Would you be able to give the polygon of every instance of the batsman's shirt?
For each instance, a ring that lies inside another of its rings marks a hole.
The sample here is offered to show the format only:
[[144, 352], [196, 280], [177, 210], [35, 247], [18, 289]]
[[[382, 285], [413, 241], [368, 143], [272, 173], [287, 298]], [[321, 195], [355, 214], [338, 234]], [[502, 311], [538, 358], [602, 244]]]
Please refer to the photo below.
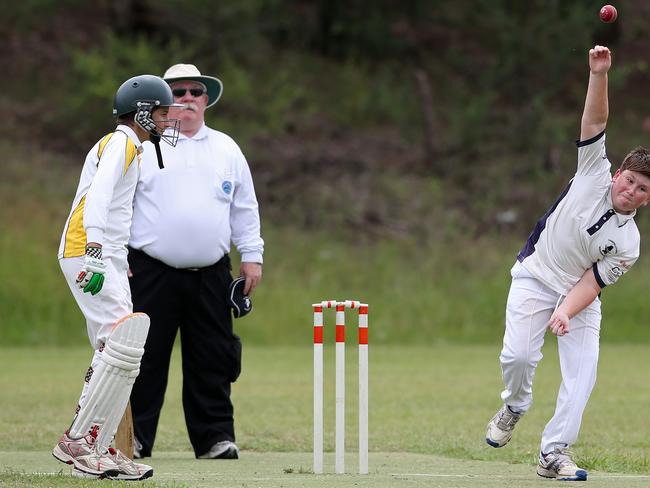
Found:
[[639, 259], [640, 235], [633, 218], [636, 212], [629, 214], [619, 214], [614, 210], [611, 197], [611, 165], [605, 150], [605, 133], [603, 132], [588, 140], [578, 142], [578, 165], [576, 174], [555, 203], [538, 222], [518, 256], [518, 260], [535, 277], [558, 293], [565, 295], [573, 288], [587, 269], [592, 268], [599, 286], [604, 287], [614, 283]]
[[58, 255], [59, 259], [84, 255], [86, 243], [94, 241], [103, 245], [103, 256], [121, 255], [126, 256], [126, 246], [128, 242], [132, 213], [132, 201], [138, 179], [140, 155], [142, 147], [138, 137], [130, 127], [118, 124], [115, 131], [106, 135], [96, 143], [87, 155], [81, 174], [79, 185], [61, 239]]
[[240, 253], [242, 262], [262, 263], [264, 243], [260, 235], [260, 221], [257, 201], [249, 166], [238, 145], [227, 135], [203, 125], [193, 137], [187, 137], [181, 134], [176, 147], [161, 144], [164, 166], [162, 170], [157, 167], [154, 152], [149, 143], [145, 143], [142, 168], [134, 199], [134, 212], [129, 245], [170, 266], [177, 268], [199, 268], [214, 264], [230, 251], [231, 241]]

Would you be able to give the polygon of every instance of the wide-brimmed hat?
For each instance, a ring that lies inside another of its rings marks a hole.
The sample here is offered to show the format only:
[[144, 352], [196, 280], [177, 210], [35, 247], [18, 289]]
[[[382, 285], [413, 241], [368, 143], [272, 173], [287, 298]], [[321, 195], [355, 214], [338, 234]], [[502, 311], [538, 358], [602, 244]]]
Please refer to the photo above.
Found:
[[202, 83], [206, 86], [208, 97], [208, 103], [206, 107], [210, 107], [218, 101], [222, 93], [223, 89], [222, 83], [218, 78], [202, 75], [198, 69], [193, 64], [176, 64], [167, 69], [163, 77], [166, 82], [170, 84], [176, 81], [188, 80], [189, 81], [196, 81]]

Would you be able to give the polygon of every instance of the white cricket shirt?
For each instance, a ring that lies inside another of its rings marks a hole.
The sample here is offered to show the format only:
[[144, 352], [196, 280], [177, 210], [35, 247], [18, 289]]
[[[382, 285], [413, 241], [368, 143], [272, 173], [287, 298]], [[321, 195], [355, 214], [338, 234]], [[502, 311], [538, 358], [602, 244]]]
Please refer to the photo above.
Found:
[[578, 163], [577, 172], [557, 201], [539, 221], [517, 258], [529, 272], [556, 292], [565, 295], [572, 289], [587, 269], [593, 268], [597, 282], [602, 287], [615, 283], [639, 258], [640, 235], [633, 218], [635, 214], [619, 214], [613, 208], [611, 196], [612, 176], [610, 172], [611, 165], [605, 150], [605, 131], [588, 140], [578, 142]]
[[191, 139], [181, 134], [176, 148], [160, 143], [164, 165], [163, 170], [158, 167], [155, 150], [151, 143], [146, 143], [134, 201], [134, 212], [129, 245], [173, 267], [180, 268], [204, 267], [215, 263], [229, 252], [231, 242], [237, 247], [242, 261], [262, 263], [264, 243], [260, 235], [260, 221], [257, 201], [249, 166], [239, 147], [229, 136], [203, 125]]
[[132, 216], [132, 201], [138, 179], [140, 155], [142, 151], [141, 143], [133, 130], [125, 125], [118, 125], [113, 133], [109, 133], [96, 143], [87, 155], [83, 166], [77, 191], [62, 236], [58, 253], [59, 258], [85, 255], [86, 242], [96, 242], [103, 245], [103, 256], [110, 256], [118, 254], [125, 256]]

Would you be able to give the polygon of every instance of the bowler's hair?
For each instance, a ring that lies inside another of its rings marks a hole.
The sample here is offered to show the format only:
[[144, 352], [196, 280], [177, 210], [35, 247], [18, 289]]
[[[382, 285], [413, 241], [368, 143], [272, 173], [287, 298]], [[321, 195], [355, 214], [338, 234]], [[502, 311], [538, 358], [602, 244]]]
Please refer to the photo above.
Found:
[[639, 146], [628, 153], [620, 167], [620, 171], [628, 170], [640, 173], [650, 178], [650, 150], [643, 147]]

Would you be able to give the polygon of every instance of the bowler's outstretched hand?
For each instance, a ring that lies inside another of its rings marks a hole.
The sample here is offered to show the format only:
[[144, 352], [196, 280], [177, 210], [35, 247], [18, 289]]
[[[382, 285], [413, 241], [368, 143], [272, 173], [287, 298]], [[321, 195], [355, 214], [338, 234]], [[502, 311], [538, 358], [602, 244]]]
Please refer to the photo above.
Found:
[[589, 51], [589, 64], [591, 72], [595, 74], [602, 73], [606, 73], [610, 68], [612, 59], [610, 50], [604, 46], [597, 45]]

